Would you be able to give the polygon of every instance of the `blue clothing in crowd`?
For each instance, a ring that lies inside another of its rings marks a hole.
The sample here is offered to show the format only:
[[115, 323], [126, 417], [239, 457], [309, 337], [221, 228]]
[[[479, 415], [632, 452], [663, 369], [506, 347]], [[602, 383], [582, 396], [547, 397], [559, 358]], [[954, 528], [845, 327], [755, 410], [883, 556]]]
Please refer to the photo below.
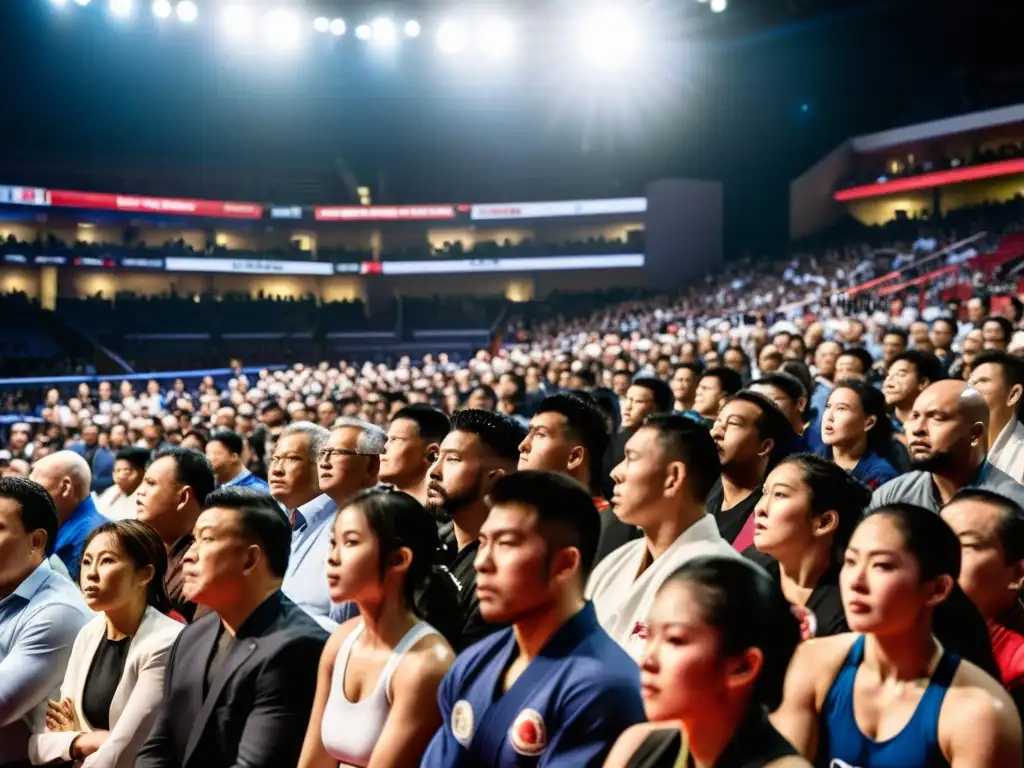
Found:
[[75, 509], [67, 520], [59, 528], [56, 539], [55, 553], [65, 565], [72, 580], [77, 585], [79, 581], [80, 566], [86, 539], [94, 529], [110, 521], [97, 510], [93, 496], [89, 494]]
[[241, 473], [231, 480], [223, 484], [223, 487], [233, 486], [237, 487], [248, 488], [261, 493], [269, 494], [270, 491], [268, 483], [252, 473], [248, 469], [243, 469]]

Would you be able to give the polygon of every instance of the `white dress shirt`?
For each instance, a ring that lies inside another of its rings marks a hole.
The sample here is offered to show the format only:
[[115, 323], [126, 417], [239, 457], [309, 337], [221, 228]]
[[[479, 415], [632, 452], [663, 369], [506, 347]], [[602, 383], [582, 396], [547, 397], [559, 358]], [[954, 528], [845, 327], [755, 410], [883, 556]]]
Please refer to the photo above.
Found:
[[1019, 483], [1024, 483], [1024, 423], [1020, 422], [1017, 417], [1013, 416], [997, 437], [987, 457], [989, 462], [1004, 472]]

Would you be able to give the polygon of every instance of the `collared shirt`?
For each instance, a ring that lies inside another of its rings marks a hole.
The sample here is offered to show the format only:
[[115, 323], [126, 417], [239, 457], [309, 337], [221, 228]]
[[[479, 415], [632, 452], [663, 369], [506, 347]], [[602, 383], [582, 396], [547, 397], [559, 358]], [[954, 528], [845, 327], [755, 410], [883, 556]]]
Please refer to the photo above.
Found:
[[234, 486], [248, 488], [263, 493], [269, 494], [269, 487], [268, 483], [250, 472], [248, 469], [244, 469], [235, 477], [225, 483], [220, 487], [225, 487]]
[[97, 511], [93, 496], [89, 494], [77, 507], [59, 529], [56, 537], [55, 552], [64, 563], [72, 580], [77, 584], [79, 580], [80, 567], [85, 541], [91, 531], [109, 520]]
[[137, 518], [137, 489], [126, 496], [116, 484], [101, 493], [97, 500], [97, 507], [101, 513], [109, 519], [114, 521]]
[[194, 542], [193, 534], [186, 534], [177, 541], [168, 552], [168, 566], [165, 578], [165, 588], [173, 610], [189, 623], [209, 613], [209, 609], [204, 606], [199, 606], [185, 599], [183, 595], [183, 558]]
[[290, 558], [281, 589], [295, 603], [314, 618], [330, 618], [332, 606], [325, 571], [333, 522], [338, 506], [324, 493], [289, 513], [293, 521]]
[[0, 765], [26, 759], [29, 734], [44, 731], [47, 698], [59, 698], [59, 691], [77, 634], [93, 616], [86, 606], [77, 586], [52, 570], [48, 562], [43, 561], [18, 587], [12, 594], [0, 600]]
[[1024, 483], [1024, 424], [1014, 415], [1000, 432], [988, 454], [988, 461], [1011, 477], [1019, 483]]
[[[884, 484], [874, 492], [868, 510], [873, 510], [891, 503], [905, 503], [914, 504], [939, 513], [943, 505], [942, 499], [930, 473], [925, 471], [913, 471], [904, 474]], [[988, 490], [1006, 497], [1024, 506], [1024, 486], [985, 460], [980, 466], [976, 474], [964, 487]]]

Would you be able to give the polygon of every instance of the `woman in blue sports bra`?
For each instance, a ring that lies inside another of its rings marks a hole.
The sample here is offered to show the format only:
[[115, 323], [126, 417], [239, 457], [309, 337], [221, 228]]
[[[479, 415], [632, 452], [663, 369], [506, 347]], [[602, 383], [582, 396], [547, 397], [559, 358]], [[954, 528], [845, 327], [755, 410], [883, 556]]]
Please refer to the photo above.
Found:
[[938, 515], [914, 505], [896, 504], [875, 509], [857, 527], [847, 547], [840, 575], [841, 595], [851, 632], [806, 643], [799, 648], [788, 671], [782, 706], [772, 716], [773, 725], [804, 755], [823, 768], [924, 768], [1021, 766], [1021, 724], [1011, 701], [998, 682], [976, 665], [945, 649], [933, 632], [933, 614], [951, 593], [960, 568], [960, 544], [955, 534]]

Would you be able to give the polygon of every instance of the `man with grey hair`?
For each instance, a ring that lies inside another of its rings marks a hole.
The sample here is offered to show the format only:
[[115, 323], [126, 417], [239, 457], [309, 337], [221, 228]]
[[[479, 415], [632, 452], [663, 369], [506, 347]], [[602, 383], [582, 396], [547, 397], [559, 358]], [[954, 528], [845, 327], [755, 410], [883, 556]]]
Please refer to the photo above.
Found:
[[285, 508], [292, 526], [291, 552], [282, 587], [285, 594], [329, 631], [336, 626], [329, 620], [331, 604], [325, 572], [325, 565], [333, 521], [337, 508], [336, 502], [320, 490], [317, 468], [318, 459], [331, 434], [326, 429], [307, 420], [290, 424], [281, 432], [268, 463], [270, 495]]
[[66, 567], [69, 575], [77, 585], [79, 579], [80, 564], [85, 542], [91, 530], [108, 521], [97, 509], [90, 491], [92, 475], [89, 465], [83, 457], [71, 450], [63, 450], [42, 458], [33, 466], [30, 479], [42, 486], [51, 496], [57, 511], [58, 527], [54, 552]]

